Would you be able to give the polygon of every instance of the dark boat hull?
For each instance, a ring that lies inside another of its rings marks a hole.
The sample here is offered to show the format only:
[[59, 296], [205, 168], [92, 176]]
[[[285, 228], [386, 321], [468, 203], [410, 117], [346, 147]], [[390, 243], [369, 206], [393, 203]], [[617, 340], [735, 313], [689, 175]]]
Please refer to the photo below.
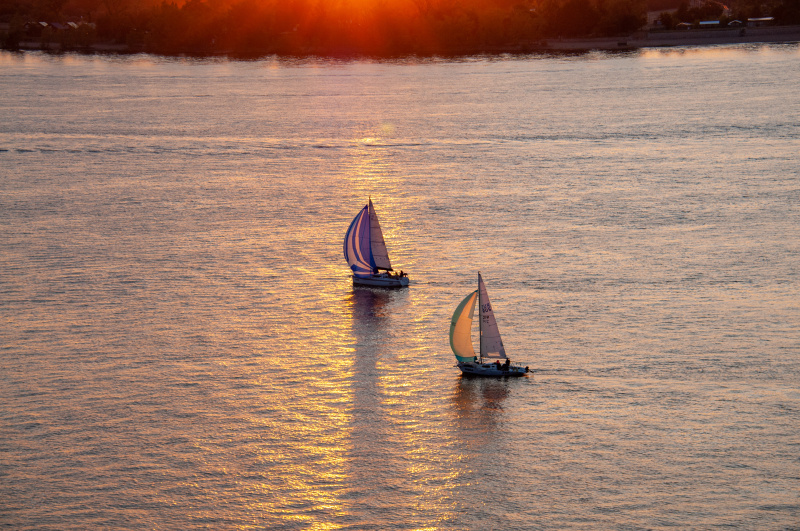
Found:
[[515, 377], [527, 375], [530, 371], [528, 367], [517, 366], [513, 365], [506, 367], [493, 363], [458, 362], [457, 365], [464, 375], [475, 376], [506, 377]]

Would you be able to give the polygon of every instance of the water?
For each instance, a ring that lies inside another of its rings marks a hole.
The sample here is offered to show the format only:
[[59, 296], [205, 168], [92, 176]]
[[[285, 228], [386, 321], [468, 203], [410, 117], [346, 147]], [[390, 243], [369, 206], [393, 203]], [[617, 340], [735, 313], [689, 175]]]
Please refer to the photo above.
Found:
[[[0, 53], [0, 526], [11, 529], [526, 529], [797, 528], [800, 517], [800, 187], [797, 148], [800, 137], [800, 51], [796, 45], [673, 49], [626, 54], [381, 63], [265, 60], [254, 62]], [[484, 275], [508, 354], [537, 372], [513, 381], [460, 379], [447, 341], [449, 318], [457, 303], [476, 286], [478, 270]], [[370, 195], [377, 206], [394, 266], [409, 272], [412, 286], [400, 292], [353, 289], [340, 249], [345, 229]]]

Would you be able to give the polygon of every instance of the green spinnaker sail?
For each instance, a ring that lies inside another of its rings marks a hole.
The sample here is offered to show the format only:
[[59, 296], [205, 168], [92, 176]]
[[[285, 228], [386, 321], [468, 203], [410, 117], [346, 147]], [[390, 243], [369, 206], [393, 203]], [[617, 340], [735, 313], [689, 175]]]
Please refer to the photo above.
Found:
[[457, 307], [451, 319], [450, 336], [450, 345], [458, 361], [465, 362], [475, 361], [475, 354], [471, 337], [471, 328], [478, 291], [479, 290], [475, 290], [464, 298]]

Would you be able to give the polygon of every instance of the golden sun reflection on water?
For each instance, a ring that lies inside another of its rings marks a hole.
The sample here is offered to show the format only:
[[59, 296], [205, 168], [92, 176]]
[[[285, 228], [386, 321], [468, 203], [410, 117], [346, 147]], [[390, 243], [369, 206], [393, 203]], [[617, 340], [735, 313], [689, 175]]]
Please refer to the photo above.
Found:
[[[266, 377], [260, 367], [253, 370], [265, 392], [260, 398], [263, 404], [253, 409], [269, 408], [270, 414], [261, 420], [264, 435], [259, 447], [257, 460], [269, 476], [252, 489], [259, 492], [260, 502], [248, 508], [254, 514], [266, 514], [288, 525], [311, 529], [336, 529], [342, 526], [332, 521], [347, 512], [341, 496], [342, 485], [346, 478], [353, 395], [352, 386], [354, 341], [349, 317], [343, 304], [345, 283], [337, 282], [330, 284], [329, 278], [335, 274], [335, 268], [331, 266], [297, 275], [305, 283], [309, 281], [318, 283], [313, 288], [297, 286], [296, 294], [313, 293], [316, 297], [306, 305], [315, 309], [312, 315], [295, 315], [292, 326], [284, 326], [270, 333], [274, 338], [263, 349], [266, 363], [279, 366]], [[275, 308], [287, 306], [276, 301]], [[275, 352], [274, 345], [282, 346]]]
[[380, 179], [380, 185], [388, 184], [397, 185], [397, 175], [393, 175], [391, 163], [385, 148], [391, 143], [394, 132], [394, 126], [384, 123], [374, 129], [356, 137], [351, 140], [353, 151], [348, 167], [347, 174], [351, 176], [351, 181], [355, 184], [360, 182], [374, 187], [373, 179]]
[[368, 195], [380, 189], [385, 190], [388, 186], [388, 190], [392, 190], [396, 183], [391, 174], [391, 164], [382, 148], [370, 139], [361, 139], [354, 143], [354, 152], [349, 171], [352, 183], [362, 195]]
[[417, 499], [419, 518], [405, 524], [414, 529], [436, 528], [438, 523], [452, 518], [454, 509], [453, 495], [461, 473], [450, 452], [453, 436], [447, 427], [448, 421], [439, 414], [444, 397], [430, 395], [430, 348], [421, 348], [399, 351], [392, 346], [393, 327], [408, 326], [403, 317], [398, 318], [399, 305], [407, 305], [411, 297], [407, 291], [385, 291], [354, 288], [351, 300], [353, 335], [357, 339], [354, 386], [354, 413], [351, 434], [350, 491], [353, 498], [374, 507], [384, 507], [390, 511], [394, 500], [391, 492], [397, 489]]
[[[298, 274], [303, 283], [317, 283], [297, 290], [295, 297], [317, 297], [297, 303], [300, 307], [313, 308], [313, 315], [295, 315], [290, 321], [285, 315], [272, 331], [262, 350], [265, 364], [276, 363], [281, 367], [267, 376], [256, 366], [252, 376], [264, 391], [258, 398], [262, 402], [251, 409], [271, 411], [268, 415], [253, 414], [247, 418], [263, 431], [256, 460], [270, 476], [249, 489], [258, 492], [259, 503], [248, 506], [252, 514], [268, 514], [287, 525], [311, 529], [337, 529], [350, 519], [360, 520], [365, 511], [391, 511], [393, 488], [419, 499], [420, 509], [413, 528], [437, 528], [437, 523], [455, 519], [458, 506], [454, 493], [464, 484], [465, 464], [452, 449], [457, 443], [457, 431], [469, 428], [455, 417], [442, 417], [441, 410], [452, 398], [430, 393], [430, 360], [436, 355], [427, 336], [431, 321], [439, 322], [435, 310], [426, 307], [426, 299], [407, 290], [390, 291], [354, 288], [341, 262]], [[415, 340], [405, 339], [403, 348], [395, 348], [391, 340], [398, 325]], [[255, 269], [267, 284], [276, 270], [264, 267]], [[264, 311], [260, 317], [269, 319], [270, 311]]]
[[[709, 59], [734, 58], [740, 57], [745, 54], [757, 55], [763, 57], [786, 55], [786, 47], [781, 47], [779, 50], [772, 46], [761, 43], [750, 43], [738, 45], [685, 47], [642, 48], [638, 53], [639, 57], [647, 59], [672, 58], [696, 58], [705, 60]], [[792, 51], [796, 55], [800, 55], [800, 46]]]

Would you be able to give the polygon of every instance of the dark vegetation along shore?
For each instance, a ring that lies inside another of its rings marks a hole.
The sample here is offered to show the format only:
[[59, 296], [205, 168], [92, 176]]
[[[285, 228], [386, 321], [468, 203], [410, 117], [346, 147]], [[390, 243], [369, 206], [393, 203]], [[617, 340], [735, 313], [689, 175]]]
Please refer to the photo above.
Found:
[[610, 49], [737, 42], [800, 42], [800, 0], [732, 0], [727, 4], [714, 0], [629, 0], [178, 0], [165, 2], [160, 0], [0, 0], [0, 46], [12, 50], [23, 49], [68, 50], [131, 53], [144, 52], [168, 55], [226, 55], [234, 57], [256, 57], [274, 54], [296, 56], [363, 56], [388, 57], [572, 50]]

